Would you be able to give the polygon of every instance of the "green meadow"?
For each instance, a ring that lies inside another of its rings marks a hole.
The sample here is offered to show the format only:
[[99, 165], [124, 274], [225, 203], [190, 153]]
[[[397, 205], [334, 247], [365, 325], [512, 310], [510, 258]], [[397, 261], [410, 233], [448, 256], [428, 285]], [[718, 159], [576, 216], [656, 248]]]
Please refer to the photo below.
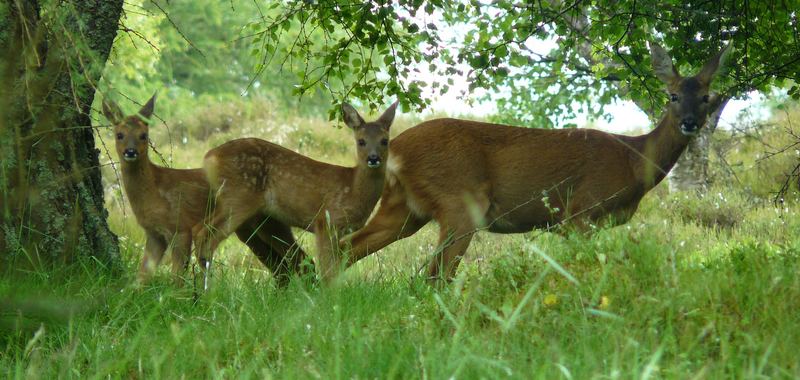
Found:
[[[309, 278], [294, 278], [287, 288], [277, 288], [268, 273], [242, 244], [229, 238], [218, 251], [209, 292], [203, 291], [200, 269], [193, 267], [185, 286], [175, 287], [164, 264], [151, 284], [136, 287], [133, 282], [145, 240], [129, 208], [112, 165], [104, 165], [110, 224], [119, 237], [124, 259], [121, 268], [104, 268], [90, 260], [65, 268], [43, 268], [26, 273], [5, 273], [0, 279], [3, 310], [0, 315], [0, 378], [21, 378], [444, 378], [642, 379], [800, 378], [800, 217], [795, 184], [782, 202], [773, 202], [773, 195], [798, 158], [795, 149], [767, 158], [767, 153], [792, 142], [786, 131], [800, 114], [796, 109], [777, 115], [746, 137], [720, 129], [710, 167], [714, 185], [704, 196], [670, 192], [665, 182], [648, 194], [631, 222], [615, 228], [599, 228], [587, 235], [535, 231], [516, 235], [477, 234], [453, 283], [431, 288], [419, 275], [435, 248], [438, 231], [433, 223], [411, 237], [394, 243], [348, 270], [337, 284], [323, 287]], [[239, 136], [259, 136], [323, 161], [352, 165], [354, 146], [350, 132], [321, 118], [291, 116], [273, 110], [268, 100], [204, 106], [152, 127], [153, 161], [175, 167], [199, 167], [205, 150]], [[104, 152], [103, 163], [116, 162], [111, 131], [101, 129], [98, 148]], [[314, 254], [313, 235], [296, 229], [301, 247]], [[421, 120], [403, 115], [393, 128], [395, 134]]]

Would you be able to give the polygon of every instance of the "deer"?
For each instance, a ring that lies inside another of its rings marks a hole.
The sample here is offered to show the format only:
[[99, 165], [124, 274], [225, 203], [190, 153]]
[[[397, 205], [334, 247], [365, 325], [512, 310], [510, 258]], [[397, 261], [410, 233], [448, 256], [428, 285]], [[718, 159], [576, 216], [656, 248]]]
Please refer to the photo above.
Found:
[[[135, 115], [124, 116], [118, 105], [107, 98], [102, 105], [102, 113], [112, 123], [123, 186], [137, 223], [144, 229], [146, 237], [145, 250], [137, 277], [138, 283], [144, 283], [149, 279], [162, 259], [167, 249], [171, 246], [172, 270], [177, 284], [188, 266], [191, 256], [193, 229], [196, 225], [201, 224], [209, 205], [209, 186], [202, 169], [174, 169], [155, 165], [149, 158], [149, 122], [154, 111], [156, 94], [154, 94]], [[301, 264], [306, 256], [304, 251], [298, 247], [289, 227], [262, 214], [255, 214], [235, 231], [239, 239], [247, 245], [261, 262], [271, 270], [279, 285], [285, 285], [293, 273], [302, 273]]]
[[328, 283], [332, 279], [341, 262], [338, 256], [338, 235], [362, 227], [381, 195], [386, 169], [385, 163], [389, 147], [389, 134], [397, 106], [396, 101], [375, 121], [367, 123], [351, 105], [343, 103], [341, 108], [345, 124], [353, 131], [356, 148], [356, 167], [346, 167], [320, 162], [273, 143], [258, 138], [244, 138], [230, 141], [206, 153], [202, 167], [215, 195], [215, 209], [205, 220], [205, 227], [196, 232], [197, 258], [208, 274], [214, 251], [220, 242], [255, 214], [262, 213], [289, 226], [305, 229], [315, 235], [317, 249], [316, 264], [320, 278]]
[[439, 243], [427, 270], [428, 282], [451, 281], [475, 233], [480, 229], [502, 234], [527, 232], [534, 229], [575, 230], [588, 232], [593, 225], [617, 225], [625, 223], [632, 217], [644, 195], [664, 178], [705, 122], [709, 112], [718, 106], [719, 97], [708, 92], [711, 82], [729, 50], [730, 44], [712, 57], [695, 76], [681, 77], [668, 53], [657, 44], [650, 44], [651, 58], [655, 74], [666, 87], [669, 101], [656, 128], [647, 134], [636, 136], [618, 135], [590, 129], [546, 129], [526, 128], [447, 118], [427, 121], [406, 130], [394, 138], [389, 153], [386, 181], [378, 209], [364, 227], [340, 240], [340, 249], [348, 255], [348, 266], [395, 241], [412, 235], [433, 219], [439, 224]]

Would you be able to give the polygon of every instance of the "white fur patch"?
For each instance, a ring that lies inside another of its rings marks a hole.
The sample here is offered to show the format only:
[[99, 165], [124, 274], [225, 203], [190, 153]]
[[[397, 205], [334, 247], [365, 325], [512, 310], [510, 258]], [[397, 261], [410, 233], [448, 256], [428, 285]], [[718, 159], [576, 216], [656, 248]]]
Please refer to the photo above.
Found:
[[410, 209], [412, 213], [419, 217], [424, 217], [428, 216], [428, 213], [424, 211], [424, 210], [420, 205], [408, 191], [406, 191], [406, 206]]
[[[403, 161], [401, 157], [396, 153], [389, 152], [386, 176], [386, 180], [389, 186], [393, 186], [398, 185], [400, 173], [402, 169]], [[425, 209], [420, 206], [419, 202], [415, 200], [412, 194], [411, 194], [407, 188], [405, 192], [406, 196], [406, 204], [412, 213], [419, 217], [425, 217], [429, 214], [423, 210]]]
[[394, 174], [398, 173], [402, 166], [402, 160], [400, 156], [391, 152], [390, 152], [388, 156], [387, 168], [386, 171]]
[[219, 185], [218, 170], [219, 162], [218, 158], [214, 155], [210, 155], [205, 157], [203, 164], [203, 168], [209, 182], [214, 186]]
[[390, 153], [387, 160], [386, 175], [386, 180], [391, 187], [397, 184], [397, 176], [402, 167], [402, 160], [400, 156], [396, 154]]

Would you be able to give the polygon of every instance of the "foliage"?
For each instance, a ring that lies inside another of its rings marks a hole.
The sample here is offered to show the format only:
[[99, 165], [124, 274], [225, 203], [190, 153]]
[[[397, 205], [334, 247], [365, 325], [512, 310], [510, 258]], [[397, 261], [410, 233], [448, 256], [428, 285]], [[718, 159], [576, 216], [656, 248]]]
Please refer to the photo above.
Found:
[[[175, 100], [159, 108], [158, 116], [165, 118], [213, 99], [220, 101], [234, 101], [242, 97], [267, 98], [286, 112], [295, 110], [308, 115], [321, 113], [328, 108], [330, 101], [321, 91], [311, 91], [300, 101], [292, 95], [296, 80], [294, 73], [270, 66], [255, 70], [259, 60], [248, 41], [244, 39], [248, 32], [246, 26], [254, 21], [260, 5], [250, 0], [219, 1], [207, 0], [184, 2], [167, 2], [156, 0], [140, 0], [125, 3], [125, 16], [121, 24], [123, 30], [114, 45], [114, 51], [104, 77], [103, 92], [113, 89], [111, 96], [132, 99], [147, 99], [154, 92], [162, 93], [161, 97]], [[174, 109], [172, 104], [182, 104]]]
[[[422, 11], [423, 1], [404, 1], [396, 8], [393, 3], [337, 1], [307, 2], [295, 1], [284, 4], [274, 2], [259, 22], [252, 24], [254, 51], [263, 57], [258, 69], [262, 70], [272, 64], [297, 72], [302, 81], [295, 90], [298, 96], [317, 89], [324, 89], [337, 99], [357, 98], [364, 100], [374, 110], [389, 101], [384, 96], [397, 97], [405, 107], [413, 105], [420, 109], [431, 101], [421, 97], [422, 91], [427, 84], [415, 77], [421, 72], [414, 66], [424, 59], [429, 62], [438, 54], [419, 51], [417, 45], [422, 41], [432, 44], [438, 41], [436, 24], [421, 25], [409, 18]], [[443, 1], [426, 2], [424, 13], [432, 13], [435, 6], [443, 6]], [[333, 109], [328, 116], [334, 118], [339, 109]]]
[[792, 169], [800, 163], [800, 125], [797, 121], [800, 111], [796, 102], [789, 101], [774, 110], [774, 115], [770, 120], [756, 121], [745, 110], [730, 130], [720, 130], [715, 134], [712, 155], [711, 177], [722, 186], [741, 188], [751, 197], [766, 200], [777, 200], [796, 197], [798, 174], [796, 170], [792, 175]]
[[[496, 2], [488, 9], [474, 7], [468, 16], [457, 14], [455, 20], [482, 23], [488, 28], [478, 28], [466, 38], [479, 42], [460, 51], [467, 57], [486, 56], [487, 69], [477, 71], [472, 83], [492, 80], [483, 72], [506, 66], [515, 73], [500, 83], [510, 83], [511, 92], [507, 98], [499, 98], [501, 111], [515, 119], [524, 118], [529, 109], [537, 110], [532, 119], [543, 123], [549, 114], [555, 114], [555, 120], [574, 116], [575, 104], [593, 116], [603, 116], [603, 107], [620, 95], [631, 99], [652, 117], [656, 117], [664, 98], [661, 85], [651, 74], [647, 42], [657, 42], [669, 49], [677, 67], [684, 73], [692, 73], [725, 43], [732, 43], [736, 49], [733, 58], [748, 56], [732, 63], [734, 79], [724, 84], [727, 96], [744, 94], [743, 89], [767, 89], [773, 79], [782, 80], [797, 72], [800, 67], [798, 53], [783, 49], [783, 56], [775, 56], [772, 51], [791, 43], [792, 30], [787, 28], [786, 35], [778, 36], [770, 34], [777, 24], [791, 25], [791, 6], [769, 8], [764, 2], [758, 5], [730, 3], [628, 1], [590, 5], [584, 2], [551, 1], [520, 7], [507, 2]], [[548, 39], [556, 42], [551, 50], [530, 48], [531, 37]], [[774, 70], [768, 65], [785, 62], [792, 66], [769, 72], [757, 81], [744, 75]], [[745, 8], [750, 15], [765, 13], [776, 17], [755, 22], [740, 15]], [[759, 60], [767, 65], [752, 61], [755, 55], [779, 60]], [[769, 45], [762, 50], [754, 47], [755, 39]], [[509, 37], [508, 29], [512, 29], [517, 33]], [[513, 20], [527, 20], [519, 24]]]
[[[626, 0], [607, 3], [555, 0], [534, 2], [492, 1], [444, 2], [440, 1], [358, 2], [331, 0], [326, 1], [273, 3], [271, 7], [277, 9], [261, 22], [262, 30], [254, 42], [268, 61], [286, 59], [301, 63], [289, 66], [305, 73], [299, 92], [314, 88], [327, 88], [335, 98], [358, 97], [373, 105], [381, 102], [384, 95], [400, 97], [402, 103], [421, 109], [431, 101], [421, 95], [426, 87], [441, 94], [450, 90], [448, 85], [435, 80], [428, 84], [419, 79], [420, 68], [424, 66], [438, 78], [448, 78], [455, 74], [466, 74], [470, 89], [492, 89], [499, 108], [499, 120], [546, 127], [574, 116], [578, 108], [596, 117], [604, 115], [604, 106], [621, 97], [630, 98], [654, 118], [665, 98], [650, 70], [647, 42], [658, 42], [671, 51], [677, 65], [685, 72], [692, 72], [725, 43], [733, 43], [737, 51], [730, 80], [721, 82], [724, 96], [742, 96], [751, 90], [764, 91], [800, 76], [800, 47], [796, 0], [785, 2], [751, 2], [745, 1], [703, 2]], [[288, 35], [293, 43], [283, 50], [275, 46]], [[384, 66], [375, 66], [375, 56], [383, 60]], [[302, 33], [289, 34], [282, 32], [299, 29]], [[796, 86], [788, 90], [797, 94]]]

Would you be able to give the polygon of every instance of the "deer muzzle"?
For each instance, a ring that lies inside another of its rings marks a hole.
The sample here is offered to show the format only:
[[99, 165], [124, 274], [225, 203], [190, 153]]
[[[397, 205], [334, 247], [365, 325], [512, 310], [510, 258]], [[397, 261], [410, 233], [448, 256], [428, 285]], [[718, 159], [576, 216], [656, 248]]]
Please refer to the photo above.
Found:
[[687, 117], [682, 119], [680, 127], [681, 133], [687, 136], [695, 136], [699, 130], [699, 126], [696, 118], [692, 117]]
[[128, 148], [123, 151], [123, 159], [129, 162], [131, 162], [137, 160], [139, 155], [137, 150], [135, 149]]
[[367, 157], [367, 166], [370, 168], [377, 168], [381, 166], [381, 157], [375, 154], [372, 154]]

